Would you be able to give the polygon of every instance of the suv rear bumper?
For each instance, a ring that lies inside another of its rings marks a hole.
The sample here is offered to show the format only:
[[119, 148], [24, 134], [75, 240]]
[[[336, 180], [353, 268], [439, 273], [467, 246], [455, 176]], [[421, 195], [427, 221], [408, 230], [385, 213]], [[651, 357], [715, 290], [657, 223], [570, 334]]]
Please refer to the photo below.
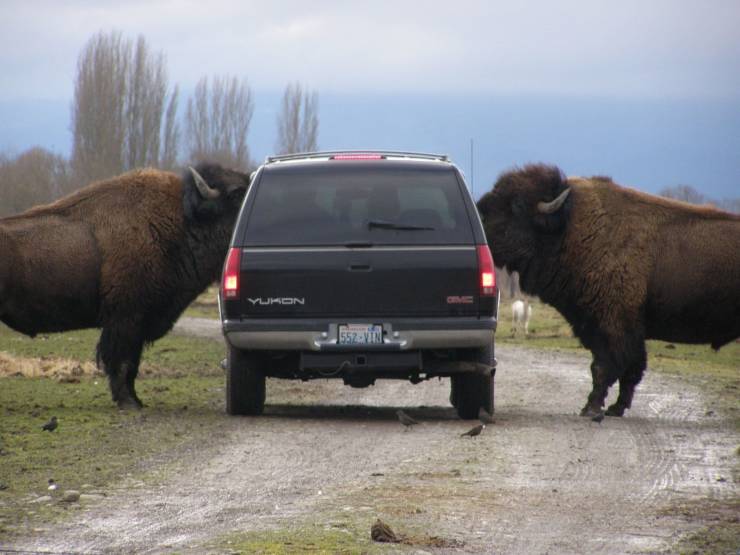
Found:
[[[227, 343], [236, 348], [246, 350], [288, 350], [325, 352], [370, 351], [400, 351], [426, 349], [467, 348], [482, 347], [490, 344], [492, 335], [496, 328], [496, 319], [492, 317], [485, 318], [465, 317], [439, 318], [389, 319], [385, 318], [349, 319], [269, 319], [225, 320], [222, 327]], [[379, 323], [383, 325], [384, 339], [382, 344], [341, 345], [337, 343], [338, 324], [353, 323]]]

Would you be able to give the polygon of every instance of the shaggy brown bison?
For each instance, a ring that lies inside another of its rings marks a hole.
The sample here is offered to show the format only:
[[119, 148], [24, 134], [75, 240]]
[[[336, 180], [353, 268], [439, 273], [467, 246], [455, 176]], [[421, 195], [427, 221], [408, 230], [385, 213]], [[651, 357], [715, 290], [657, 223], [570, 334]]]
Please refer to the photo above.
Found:
[[740, 217], [708, 207], [698, 207], [649, 195], [616, 185], [608, 178], [565, 178], [557, 167], [542, 165], [532, 165], [501, 175], [491, 192], [486, 193], [477, 203], [496, 263], [520, 274], [521, 289], [555, 307], [568, 320], [576, 336], [594, 355], [591, 367], [593, 387], [581, 415], [600, 416], [609, 387], [619, 379], [619, 398], [606, 410], [607, 415], [620, 416], [631, 406], [634, 391], [646, 367], [645, 340], [650, 338], [683, 343], [710, 343], [716, 350], [740, 336]]
[[179, 177], [172, 173], [150, 169], [133, 171], [109, 180], [95, 183], [49, 205], [36, 207], [16, 216], [0, 219], [0, 321], [26, 335], [94, 327], [103, 328], [97, 349], [97, 360], [108, 375], [113, 399], [120, 407], [142, 407], [134, 386], [143, 346], [165, 335], [186, 306], [220, 274], [236, 216], [249, 183], [247, 175], [215, 165], [203, 164]]

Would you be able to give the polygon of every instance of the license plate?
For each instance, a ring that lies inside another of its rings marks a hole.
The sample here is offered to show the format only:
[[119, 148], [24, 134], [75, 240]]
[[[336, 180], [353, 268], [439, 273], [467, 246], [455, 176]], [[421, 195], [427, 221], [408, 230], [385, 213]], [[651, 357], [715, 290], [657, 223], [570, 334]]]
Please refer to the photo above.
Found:
[[345, 324], [338, 326], [339, 335], [338, 340], [338, 344], [382, 344], [383, 340], [382, 333], [382, 325], [374, 324]]

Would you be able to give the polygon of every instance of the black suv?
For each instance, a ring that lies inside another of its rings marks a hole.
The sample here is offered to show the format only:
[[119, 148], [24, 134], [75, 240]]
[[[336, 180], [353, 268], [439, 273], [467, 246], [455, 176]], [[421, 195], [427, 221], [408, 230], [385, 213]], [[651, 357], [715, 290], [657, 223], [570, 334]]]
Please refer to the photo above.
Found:
[[235, 227], [222, 278], [219, 307], [227, 348], [226, 406], [229, 414], [261, 414], [265, 403], [265, 377], [293, 379], [339, 378], [352, 387], [369, 387], [379, 378], [406, 379], [414, 383], [435, 377], [451, 377], [451, 402], [462, 419], [476, 419], [481, 408], [493, 413], [494, 344], [498, 299], [493, 261], [475, 205], [457, 167], [444, 156], [397, 152], [323, 152], [269, 158], [255, 173]]

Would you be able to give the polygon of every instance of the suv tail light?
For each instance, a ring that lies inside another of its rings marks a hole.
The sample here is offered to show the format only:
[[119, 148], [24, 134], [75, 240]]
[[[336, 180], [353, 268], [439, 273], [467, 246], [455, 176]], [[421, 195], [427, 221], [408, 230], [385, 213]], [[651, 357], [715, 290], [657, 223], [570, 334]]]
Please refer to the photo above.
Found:
[[241, 249], [237, 248], [230, 248], [225, 263], [222, 278], [222, 298], [225, 300], [239, 298], [240, 288], [240, 265]]
[[480, 296], [494, 296], [496, 293], [496, 281], [494, 264], [492, 256], [488, 245], [478, 245], [477, 249], [479, 273], [480, 275]]

